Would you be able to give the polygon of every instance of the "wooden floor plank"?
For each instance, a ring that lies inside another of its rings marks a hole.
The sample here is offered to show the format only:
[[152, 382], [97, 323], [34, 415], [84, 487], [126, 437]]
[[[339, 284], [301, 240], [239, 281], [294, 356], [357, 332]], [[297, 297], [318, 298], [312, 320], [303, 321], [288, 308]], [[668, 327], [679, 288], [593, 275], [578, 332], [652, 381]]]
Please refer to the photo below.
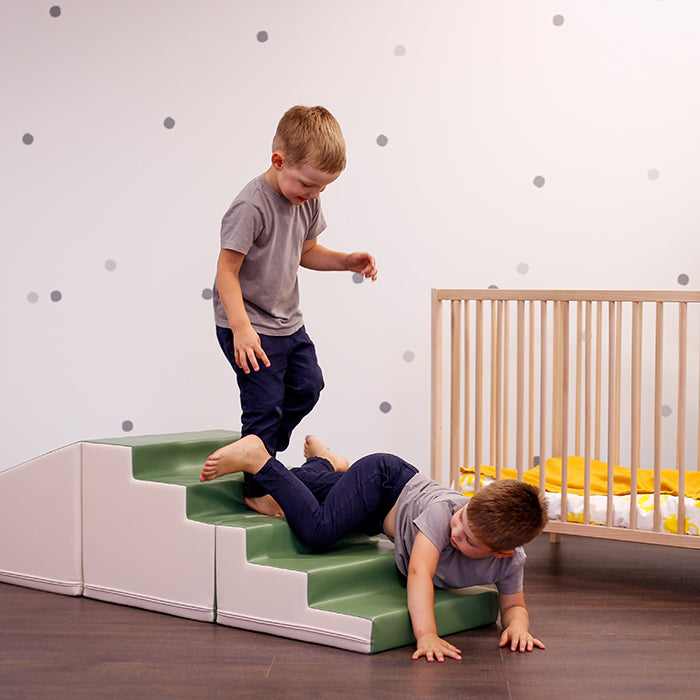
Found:
[[535, 698], [695, 698], [700, 687], [700, 555], [697, 551], [563, 536], [560, 544], [551, 544], [546, 535], [527, 546], [526, 593], [534, 633], [544, 641], [548, 649], [527, 654], [499, 650], [495, 625], [450, 636], [450, 640], [463, 650], [463, 662], [430, 663], [411, 661], [409, 647], [369, 656], [81, 598], [75, 598], [0, 584], [0, 698], [120, 698], [337, 698], [501, 698], [512, 700]]

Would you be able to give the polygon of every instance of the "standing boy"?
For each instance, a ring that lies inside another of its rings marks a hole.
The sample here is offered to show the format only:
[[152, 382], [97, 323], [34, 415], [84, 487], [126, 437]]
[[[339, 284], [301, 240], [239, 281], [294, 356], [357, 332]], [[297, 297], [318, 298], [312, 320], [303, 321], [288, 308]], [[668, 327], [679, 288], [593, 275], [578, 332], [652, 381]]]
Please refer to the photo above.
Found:
[[[223, 218], [221, 232], [221, 247], [213, 293], [217, 339], [237, 375], [242, 413], [242, 435], [254, 434], [260, 437], [271, 456], [287, 448], [292, 431], [316, 404], [324, 384], [313, 343], [306, 332], [300, 307], [297, 274], [299, 266], [315, 270], [349, 270], [375, 280], [377, 271], [374, 258], [367, 252], [343, 253], [330, 250], [317, 243], [317, 237], [326, 227], [319, 200], [320, 193], [339, 176], [345, 166], [345, 143], [338, 123], [326, 108], [296, 106], [286, 112], [279, 123], [272, 145], [271, 165], [267, 171], [250, 182], [238, 195]], [[265, 514], [279, 514], [276, 504], [246, 475], [245, 494], [249, 506]]]

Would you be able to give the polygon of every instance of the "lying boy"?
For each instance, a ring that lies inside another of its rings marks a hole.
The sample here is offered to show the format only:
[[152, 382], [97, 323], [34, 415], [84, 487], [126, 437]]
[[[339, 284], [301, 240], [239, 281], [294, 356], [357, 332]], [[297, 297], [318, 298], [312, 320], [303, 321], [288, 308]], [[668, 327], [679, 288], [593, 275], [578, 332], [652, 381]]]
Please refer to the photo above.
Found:
[[447, 657], [461, 660], [461, 651], [438, 636], [433, 608], [434, 587], [453, 589], [476, 585], [495, 584], [499, 592], [502, 631], [499, 646], [526, 652], [545, 645], [529, 633], [529, 618], [523, 594], [523, 569], [526, 556], [521, 546], [540, 534], [547, 521], [547, 505], [534, 487], [516, 480], [499, 481], [481, 489], [470, 499], [421, 475], [416, 468], [394, 455], [381, 453], [365, 456], [350, 466], [347, 459], [329, 450], [314, 436], [307, 437], [304, 450], [307, 461], [302, 467], [289, 470], [271, 455], [257, 436], [251, 434], [214, 452], [204, 464], [199, 481], [207, 481], [228, 473], [245, 472], [277, 501], [295, 535], [313, 551], [322, 551], [356, 528], [371, 536], [383, 532], [394, 542], [396, 567], [407, 577], [408, 608], [417, 645], [412, 658], [443, 661]]

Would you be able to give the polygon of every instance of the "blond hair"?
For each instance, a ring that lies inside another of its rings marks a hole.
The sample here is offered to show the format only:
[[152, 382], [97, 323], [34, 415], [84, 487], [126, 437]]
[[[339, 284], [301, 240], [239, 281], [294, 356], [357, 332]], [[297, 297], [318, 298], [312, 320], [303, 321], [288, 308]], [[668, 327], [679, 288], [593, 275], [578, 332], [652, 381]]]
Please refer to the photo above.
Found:
[[308, 164], [326, 173], [334, 174], [342, 171], [346, 164], [345, 142], [338, 122], [328, 110], [320, 106], [313, 107], [295, 106], [288, 110], [279, 122], [272, 146], [273, 151], [281, 151], [292, 165]]
[[541, 533], [548, 520], [547, 502], [535, 486], [513, 479], [507, 479], [494, 482], [477, 491], [467, 504], [467, 521], [474, 535], [493, 551], [509, 551], [530, 541]]

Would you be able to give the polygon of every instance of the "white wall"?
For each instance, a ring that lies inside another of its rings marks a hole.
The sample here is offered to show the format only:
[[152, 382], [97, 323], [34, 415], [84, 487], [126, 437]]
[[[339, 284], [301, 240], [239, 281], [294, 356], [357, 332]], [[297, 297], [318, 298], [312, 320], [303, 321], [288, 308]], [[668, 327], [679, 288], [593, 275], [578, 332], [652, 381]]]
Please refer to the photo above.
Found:
[[374, 450], [394, 451], [426, 469], [429, 445], [429, 291], [431, 287], [697, 288], [700, 277], [700, 5], [694, 0], [388, 0], [320, 1], [151, 0], [36, 2], [2, 0], [0, 31], [0, 160], [2, 167], [0, 306], [2, 323], [0, 392], [0, 470], [76, 440], [123, 435], [239, 427], [239, 409], [234, 375], [216, 345], [209, 296], [217, 253], [220, 218], [239, 189], [267, 167], [272, 135], [281, 113], [294, 104], [325, 104], [343, 126], [349, 150], [348, 170], [323, 194], [329, 248], [372, 250], [380, 266], [380, 281], [357, 283], [350, 274], [300, 272], [307, 329], [315, 340], [328, 385], [319, 404], [297, 432], [285, 459], [299, 461], [304, 432], [312, 432], [352, 458]]

